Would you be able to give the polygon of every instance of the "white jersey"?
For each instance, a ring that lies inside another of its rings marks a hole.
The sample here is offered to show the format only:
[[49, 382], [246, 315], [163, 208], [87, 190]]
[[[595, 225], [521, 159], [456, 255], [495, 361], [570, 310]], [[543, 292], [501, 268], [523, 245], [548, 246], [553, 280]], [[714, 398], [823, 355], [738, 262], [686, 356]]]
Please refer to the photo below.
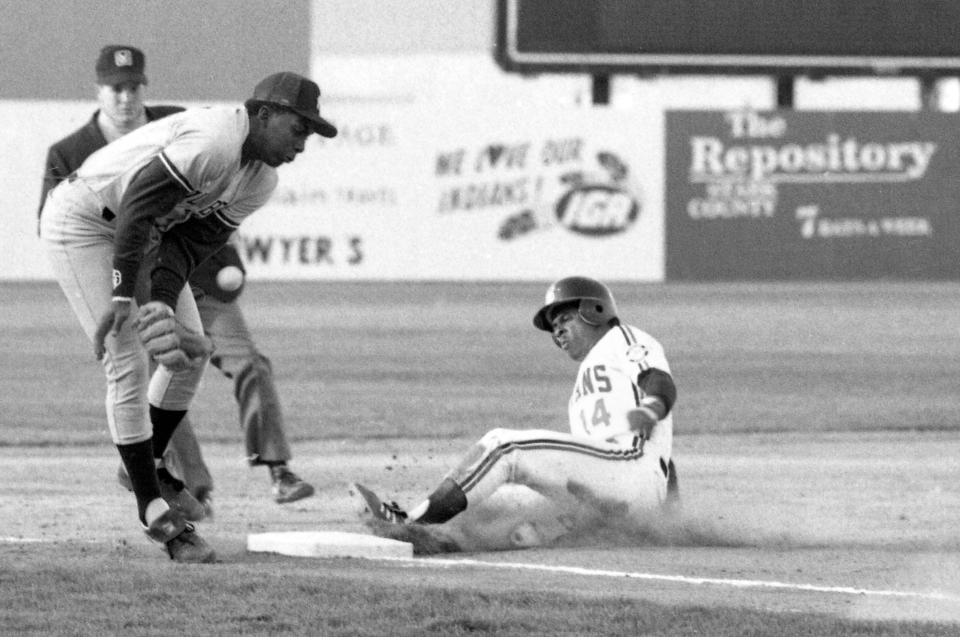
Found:
[[253, 161], [241, 166], [241, 150], [249, 130], [248, 116], [245, 109], [236, 107], [194, 108], [149, 123], [93, 153], [77, 171], [77, 175], [99, 198], [103, 208], [116, 212], [121, 209], [121, 201], [132, 179], [148, 162], [158, 157], [172, 177], [190, 194], [171, 211], [156, 221], [158, 227], [164, 230], [191, 217], [203, 217], [215, 213], [227, 226], [236, 227], [244, 219], [266, 203], [277, 185], [276, 170], [260, 161]]
[[[641, 374], [652, 368], [671, 373], [662, 345], [648, 333], [630, 325], [618, 325], [609, 330], [592, 348], [581, 363], [568, 407], [569, 425], [572, 434], [606, 440], [615, 439], [629, 440], [634, 436], [627, 419], [627, 412], [639, 406], [645, 395], [638, 385]], [[649, 442], [663, 446], [668, 458], [672, 441], [672, 413], [656, 426]]]

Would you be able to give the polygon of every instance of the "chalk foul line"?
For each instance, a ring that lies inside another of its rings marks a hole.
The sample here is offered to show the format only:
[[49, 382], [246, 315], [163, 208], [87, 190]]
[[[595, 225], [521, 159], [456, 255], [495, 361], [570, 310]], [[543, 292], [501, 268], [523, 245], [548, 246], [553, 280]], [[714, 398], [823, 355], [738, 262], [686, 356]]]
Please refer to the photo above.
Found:
[[882, 590], [842, 586], [828, 586], [765, 580], [700, 577], [584, 568], [580, 567], [543, 565], [528, 563], [504, 562], [489, 562], [471, 559], [415, 558], [402, 558], [387, 557], [378, 559], [433, 566], [465, 566], [561, 573], [597, 577], [621, 578], [670, 582], [694, 585], [712, 585], [739, 588], [756, 588], [785, 589], [811, 592], [866, 596], [908, 598], [955, 602], [960, 603], [960, 596], [936, 591], [931, 592]]
[[[452, 559], [421, 557], [371, 557], [372, 560], [398, 562], [413, 566], [466, 566], [497, 569], [508, 569], [560, 573], [597, 577], [621, 578], [652, 581], [661, 581], [693, 585], [710, 585], [743, 588], [783, 589], [810, 592], [865, 596], [920, 599], [960, 603], [960, 596], [938, 591], [925, 592], [872, 589], [844, 586], [831, 586], [764, 580], [701, 577], [585, 568], [580, 567], [511, 562], [490, 562], [466, 558]], [[0, 543], [48, 543], [54, 540], [26, 537], [0, 536]]]

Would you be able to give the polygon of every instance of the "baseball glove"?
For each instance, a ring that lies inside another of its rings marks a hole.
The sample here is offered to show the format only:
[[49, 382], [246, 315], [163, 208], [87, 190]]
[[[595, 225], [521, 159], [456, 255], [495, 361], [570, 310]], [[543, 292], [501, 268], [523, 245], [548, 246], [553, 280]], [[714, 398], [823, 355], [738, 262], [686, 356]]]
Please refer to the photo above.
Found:
[[211, 350], [208, 339], [202, 336], [189, 333], [177, 324], [173, 309], [161, 302], [151, 301], [140, 307], [134, 325], [142, 344], [152, 358], [174, 372], [190, 368], [202, 363], [205, 357]]

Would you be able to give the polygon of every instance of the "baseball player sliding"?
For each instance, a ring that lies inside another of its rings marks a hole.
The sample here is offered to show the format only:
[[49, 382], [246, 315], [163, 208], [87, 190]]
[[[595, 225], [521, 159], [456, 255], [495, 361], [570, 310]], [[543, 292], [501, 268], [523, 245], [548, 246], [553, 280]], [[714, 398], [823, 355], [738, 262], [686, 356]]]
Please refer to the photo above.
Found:
[[[403, 539], [392, 526], [442, 525], [486, 506], [506, 490], [523, 485], [537, 497], [521, 499], [522, 509], [529, 503], [532, 510], [516, 512], [518, 499], [507, 497], [503, 509], [515, 518], [509, 531], [507, 547], [534, 546], [548, 543], [585, 522], [640, 523], [661, 511], [664, 504], [678, 496], [676, 475], [672, 460], [673, 408], [677, 393], [663, 347], [653, 336], [620, 320], [612, 292], [601, 282], [585, 277], [567, 277], [549, 286], [544, 304], [532, 319], [536, 328], [550, 333], [554, 343], [580, 365], [568, 406], [569, 434], [550, 430], [493, 429], [483, 436], [427, 498], [408, 511], [393, 502], [384, 502], [368, 488], [355, 484], [377, 533]], [[411, 534], [416, 548], [418, 534]]]
[[[143, 125], [90, 155], [82, 165], [49, 193], [41, 215], [40, 234], [55, 277], [104, 367], [107, 383], [106, 409], [110, 432], [131, 481], [139, 520], [149, 538], [163, 544], [172, 560], [183, 562], [213, 562], [216, 554], [187, 521], [181, 510], [161, 497], [160, 482], [166, 445], [188, 410], [210, 353], [195, 300], [186, 281], [199, 264], [223, 247], [242, 221], [266, 202], [277, 186], [276, 166], [293, 161], [303, 150], [311, 132], [333, 138], [338, 130], [318, 113], [320, 90], [314, 82], [293, 73], [275, 73], [261, 81], [243, 107], [194, 108]], [[140, 306], [133, 300], [137, 277], [153, 228], [159, 233], [156, 261], [150, 273], [149, 300]], [[160, 364], [150, 373], [149, 356]]]

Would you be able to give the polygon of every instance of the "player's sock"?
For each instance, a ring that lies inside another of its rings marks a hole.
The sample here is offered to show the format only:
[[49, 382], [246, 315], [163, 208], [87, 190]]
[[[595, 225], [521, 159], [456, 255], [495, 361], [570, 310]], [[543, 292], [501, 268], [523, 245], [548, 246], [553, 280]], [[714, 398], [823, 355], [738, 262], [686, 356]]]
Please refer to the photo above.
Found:
[[186, 410], [168, 410], [150, 405], [149, 410], [150, 419], [153, 427], [153, 457], [158, 459], [162, 458], [170, 440], [175, 430], [186, 414]]
[[151, 522], [171, 508], [162, 498], [157, 498], [150, 502], [145, 509], [142, 522], [147, 526]]
[[453, 479], [445, 478], [435, 491], [428, 496], [425, 509], [421, 515], [415, 515], [425, 508], [421, 505], [411, 512], [411, 519], [416, 522], [428, 524], [439, 524], [449, 520], [467, 508], [467, 498], [460, 486]]
[[126, 445], [118, 444], [117, 447], [129, 477], [137, 501], [139, 517], [142, 523], [146, 524], [146, 508], [154, 500], [161, 497], [153, 455], [153, 441], [149, 439], [144, 441]]

